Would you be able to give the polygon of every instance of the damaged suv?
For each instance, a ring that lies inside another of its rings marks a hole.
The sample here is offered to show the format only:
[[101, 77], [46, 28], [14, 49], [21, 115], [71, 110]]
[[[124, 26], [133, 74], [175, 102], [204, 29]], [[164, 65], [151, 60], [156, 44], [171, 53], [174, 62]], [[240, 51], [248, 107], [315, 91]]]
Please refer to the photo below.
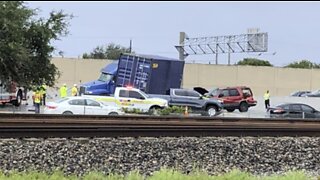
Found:
[[256, 106], [257, 102], [253, 97], [253, 94], [250, 88], [245, 86], [235, 86], [237, 87], [216, 88], [210, 91], [208, 91], [200, 87], [197, 87], [193, 89], [195, 90], [209, 98], [219, 99], [219, 100], [223, 101], [224, 107], [228, 112], [232, 112], [236, 109], [239, 109], [240, 112], [247, 112], [249, 108], [249, 107]]

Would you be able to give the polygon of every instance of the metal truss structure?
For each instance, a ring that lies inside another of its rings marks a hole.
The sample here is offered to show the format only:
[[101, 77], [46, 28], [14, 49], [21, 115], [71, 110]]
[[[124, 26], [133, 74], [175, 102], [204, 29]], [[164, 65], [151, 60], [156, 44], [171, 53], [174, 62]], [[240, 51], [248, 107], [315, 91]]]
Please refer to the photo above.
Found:
[[181, 61], [184, 60], [187, 56], [192, 55], [216, 54], [216, 64], [218, 64], [218, 54], [229, 53], [228, 63], [230, 64], [230, 53], [258, 52], [267, 52], [268, 48], [268, 33], [252, 33], [237, 35], [222, 36], [208, 37], [188, 38], [183, 31], [180, 35], [180, 45], [174, 47], [179, 51]]

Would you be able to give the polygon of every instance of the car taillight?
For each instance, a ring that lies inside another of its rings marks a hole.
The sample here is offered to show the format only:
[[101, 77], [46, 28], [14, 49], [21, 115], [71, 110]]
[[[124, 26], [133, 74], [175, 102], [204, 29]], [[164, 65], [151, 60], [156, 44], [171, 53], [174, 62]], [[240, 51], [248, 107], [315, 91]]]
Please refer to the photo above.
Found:
[[51, 106], [47, 105], [46, 107], [49, 109], [56, 109], [58, 107], [56, 106]]

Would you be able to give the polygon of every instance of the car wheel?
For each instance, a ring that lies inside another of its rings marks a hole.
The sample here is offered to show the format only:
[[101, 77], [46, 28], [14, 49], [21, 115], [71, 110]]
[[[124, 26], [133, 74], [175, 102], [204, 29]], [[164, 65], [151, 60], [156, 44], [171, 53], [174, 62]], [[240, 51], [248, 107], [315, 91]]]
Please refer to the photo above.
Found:
[[154, 106], [150, 108], [149, 111], [149, 115], [159, 115], [159, 110], [162, 108], [155, 106]]
[[210, 117], [215, 116], [217, 112], [217, 108], [214, 106], [208, 106], [206, 110], [207, 111], [207, 115]]
[[248, 110], [248, 104], [246, 102], [242, 102], [239, 107], [239, 111], [242, 112], [247, 112]]
[[234, 112], [236, 110], [234, 109], [225, 109], [229, 112]]
[[111, 112], [107, 115], [112, 115], [110, 116], [116, 115], [120, 115], [116, 112]]
[[69, 111], [66, 111], [62, 113], [65, 115], [72, 115], [73, 113]]

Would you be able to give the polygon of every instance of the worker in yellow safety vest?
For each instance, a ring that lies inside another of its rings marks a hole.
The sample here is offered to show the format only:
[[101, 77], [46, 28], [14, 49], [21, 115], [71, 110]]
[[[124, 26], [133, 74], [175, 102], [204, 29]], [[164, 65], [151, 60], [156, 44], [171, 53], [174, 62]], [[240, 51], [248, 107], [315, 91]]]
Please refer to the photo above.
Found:
[[44, 105], [45, 107], [46, 103], [46, 90], [47, 88], [45, 84], [43, 84], [40, 88], [41, 97], [42, 97], [41, 105]]
[[64, 83], [62, 87], [60, 89], [60, 96], [61, 98], [65, 98], [67, 95], [67, 85]]
[[264, 95], [265, 104], [265, 108], [268, 109], [270, 106], [270, 94], [268, 89]]
[[78, 93], [77, 84], [74, 84], [73, 88], [71, 90], [71, 95], [73, 96], [77, 96]]
[[35, 109], [35, 113], [38, 114], [40, 113], [40, 107], [41, 99], [41, 95], [40, 88], [38, 87], [35, 92], [34, 95], [34, 101]]

